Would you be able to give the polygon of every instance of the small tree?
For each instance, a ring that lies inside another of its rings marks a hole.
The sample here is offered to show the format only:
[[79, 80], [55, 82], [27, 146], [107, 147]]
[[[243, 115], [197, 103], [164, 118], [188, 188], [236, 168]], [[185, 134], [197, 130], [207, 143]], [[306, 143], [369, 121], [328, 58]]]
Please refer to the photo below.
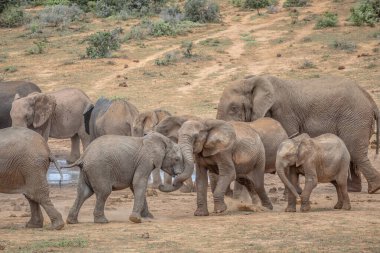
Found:
[[259, 9], [264, 8], [270, 5], [270, 1], [268, 0], [246, 0], [244, 4], [244, 8], [249, 9], [256, 9], [259, 16], [260, 14]]

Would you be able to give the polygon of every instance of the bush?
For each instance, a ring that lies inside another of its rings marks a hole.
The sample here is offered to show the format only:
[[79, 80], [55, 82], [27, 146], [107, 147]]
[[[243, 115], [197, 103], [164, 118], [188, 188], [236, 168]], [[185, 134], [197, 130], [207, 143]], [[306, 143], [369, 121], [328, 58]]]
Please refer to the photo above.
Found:
[[206, 23], [207, 22], [218, 22], [220, 19], [220, 14], [219, 5], [215, 3], [211, 2], [209, 2], [206, 0], [187, 0], [185, 3], [184, 10], [185, 18], [191, 21], [196, 22]]
[[158, 66], [167, 66], [171, 64], [172, 64], [178, 60], [177, 53], [177, 52], [173, 51], [175, 52], [170, 52], [165, 54], [164, 58], [161, 59], [159, 58], [155, 60], [155, 64]]
[[357, 46], [356, 45], [354, 42], [346, 41], [339, 41], [335, 40], [332, 45], [333, 48], [337, 49], [351, 52], [355, 51]]
[[303, 69], [307, 69], [316, 68], [316, 66], [312, 61], [308, 60], [304, 60], [304, 61], [300, 67], [298, 68]]
[[260, 8], [264, 8], [270, 5], [270, 4], [269, 0], [245, 0], [244, 7], [246, 9], [256, 9], [259, 15], [260, 15], [259, 10]]
[[315, 27], [316, 29], [320, 29], [328, 27], [337, 27], [338, 17], [336, 13], [326, 12], [325, 12], [322, 17], [318, 20]]
[[45, 50], [46, 45], [44, 41], [35, 41], [33, 46], [27, 50], [27, 54], [33, 55], [34, 54], [40, 54], [44, 53], [44, 48]]
[[57, 5], [69, 5], [71, 2], [68, 0], [45, 0], [44, 3], [44, 5], [50, 6]]
[[303, 7], [307, 5], [309, 1], [310, 0], [286, 0], [283, 5], [283, 7]]
[[23, 25], [25, 20], [25, 14], [23, 10], [19, 7], [13, 6], [7, 6], [0, 15], [0, 26], [3, 27], [17, 27]]
[[157, 37], [162, 36], [172, 36], [177, 34], [175, 26], [170, 23], [166, 22], [162, 20], [158, 20], [160, 21], [153, 22], [151, 25], [150, 31], [150, 35]]
[[377, 22], [379, 22], [380, 18], [380, 1], [378, 0], [365, 0], [356, 8], [352, 8], [351, 11], [350, 9], [351, 13], [349, 20], [353, 22], [353, 24], [357, 26], [361, 26], [367, 24], [371, 26], [372, 26]]
[[166, 8], [162, 9], [160, 13], [160, 18], [166, 22], [173, 23], [177, 23], [183, 20], [184, 19], [184, 15], [178, 5], [177, 6], [173, 6]]
[[183, 41], [181, 47], [182, 48], [184, 49], [183, 54], [185, 58], [191, 58], [193, 55], [192, 51], [193, 47], [193, 42], [191, 41]]
[[83, 12], [77, 5], [68, 6], [64, 5], [54, 5], [56, 6], [51, 6], [44, 9], [39, 13], [39, 18], [41, 23], [46, 26], [50, 26], [63, 28], [69, 25], [72, 21], [76, 20], [80, 20], [82, 18]]
[[119, 35], [122, 31], [121, 32], [121, 28], [117, 28], [111, 31], [99, 32], [98, 32], [92, 35], [85, 40], [88, 42], [88, 48], [87, 46], [86, 51], [87, 57], [92, 58], [103, 58], [111, 56], [111, 52], [120, 48]]

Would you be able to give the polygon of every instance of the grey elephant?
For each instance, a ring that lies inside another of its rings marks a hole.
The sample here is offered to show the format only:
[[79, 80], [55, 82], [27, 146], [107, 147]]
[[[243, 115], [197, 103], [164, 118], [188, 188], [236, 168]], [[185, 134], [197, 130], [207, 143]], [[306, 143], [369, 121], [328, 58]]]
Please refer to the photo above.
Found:
[[60, 213], [56, 210], [49, 197], [49, 188], [46, 176], [50, 161], [53, 161], [60, 173], [60, 168], [55, 159], [51, 156], [49, 148], [43, 138], [35, 132], [26, 128], [16, 127], [9, 127], [11, 128], [0, 129], [0, 192], [10, 194], [21, 193], [25, 196], [29, 203], [31, 212], [31, 219], [27, 222], [26, 227], [31, 228], [43, 228], [43, 216], [41, 210], [40, 205], [44, 208], [50, 219], [52, 228], [59, 230], [64, 227], [64, 222]]
[[149, 211], [145, 195], [148, 183], [148, 179], [150, 174], [153, 169], [158, 168], [173, 176], [183, 173], [183, 160], [181, 151], [179, 146], [161, 134], [152, 132], [143, 137], [135, 137], [112, 135], [101, 136], [92, 142], [78, 161], [68, 167], [78, 166], [81, 168], [77, 191], [77, 197], [70, 211], [66, 222], [70, 224], [78, 223], [78, 214], [83, 202], [95, 193], [96, 195], [96, 204], [94, 212], [94, 222], [99, 223], [107, 223], [108, 221], [104, 214], [104, 208], [106, 200], [113, 190], [120, 190], [130, 187], [134, 195], [134, 200], [133, 211], [129, 218], [132, 222], [141, 223], [141, 217], [153, 217]]
[[[154, 109], [156, 110], [142, 112], [138, 116], [134, 121], [133, 124], [132, 136], [141, 137], [154, 130], [155, 126], [159, 124], [163, 120], [172, 115], [168, 111], [161, 109]], [[162, 184], [162, 178], [161, 180], [160, 170], [156, 169], [152, 172], [153, 183], [152, 184], [153, 188], [158, 188], [159, 185]], [[171, 176], [166, 174], [165, 175], [165, 183], [171, 183]]]
[[17, 98], [13, 101], [11, 110], [12, 126], [16, 126], [27, 127], [34, 130], [43, 136], [47, 142], [48, 137], [62, 139], [71, 138], [71, 153], [68, 161], [72, 162], [78, 159], [80, 155], [80, 140], [85, 150], [89, 142], [89, 135], [86, 133], [83, 115], [84, 110], [91, 105], [91, 101], [83, 91], [75, 88], [67, 88], [55, 92], [35, 94], [30, 94], [23, 98]]
[[10, 114], [12, 103], [14, 99], [17, 93], [20, 97], [24, 97], [31, 93], [36, 92], [38, 93], [41, 92], [40, 88], [35, 84], [30, 82], [24, 81], [2, 81], [0, 84], [0, 129], [12, 126], [12, 122]]
[[305, 186], [301, 195], [301, 211], [306, 212], [310, 210], [310, 204], [309, 200], [312, 190], [316, 187], [318, 182], [325, 183], [332, 183], [336, 188], [338, 200], [334, 208], [341, 209], [350, 210], [351, 208], [349, 196], [347, 190], [347, 178], [349, 177], [350, 157], [349, 153], [344, 143], [340, 138], [333, 134], [324, 134], [314, 138], [310, 138], [307, 134], [303, 134], [295, 138], [284, 141], [280, 146], [278, 150], [276, 164], [277, 173], [285, 185], [290, 191], [288, 195], [288, 205], [285, 212], [296, 212], [296, 197], [299, 196], [294, 186], [297, 182], [298, 174], [303, 174], [305, 177]]
[[86, 127], [86, 131], [90, 136], [91, 141], [92, 141], [101, 136], [110, 134], [117, 135], [131, 136], [132, 134], [133, 123], [138, 116], [139, 112], [137, 108], [132, 104], [125, 99], [118, 98], [116, 99], [108, 99], [103, 97], [98, 99], [94, 106], [88, 106], [84, 112], [84, 118]]
[[184, 181], [190, 177], [193, 171], [194, 163], [193, 154], [195, 158], [196, 168], [197, 208], [194, 214], [196, 216], [205, 216], [209, 215], [207, 204], [207, 189], [208, 185], [207, 174], [207, 169], [218, 175], [218, 180], [213, 191], [214, 203], [214, 212], [218, 213], [226, 211], [227, 207], [224, 201], [224, 196], [228, 186], [234, 180], [244, 185], [248, 190], [251, 195], [256, 192], [261, 200], [261, 204], [269, 209], [274, 209], [266, 193], [264, 186], [265, 158], [265, 150], [259, 136], [247, 123], [239, 122], [228, 122], [212, 119], [204, 120], [189, 120], [183, 123], [181, 127], [178, 131], [178, 142], [182, 150], [184, 156], [185, 168], [184, 172], [176, 177], [172, 185], [160, 185], [159, 190], [166, 192], [175, 191], [181, 187]]
[[[217, 119], [244, 121], [252, 121], [262, 117], [268, 116], [280, 122], [289, 136], [299, 133], [308, 133], [312, 138], [325, 133], [335, 134], [343, 140], [349, 151], [353, 165], [361, 171], [368, 182], [368, 193], [374, 193], [380, 189], [380, 174], [371, 164], [368, 157], [368, 146], [375, 120], [377, 124], [377, 145], [379, 145], [379, 111], [375, 103], [369, 94], [352, 81], [342, 78], [329, 77], [303, 80], [285, 80], [270, 76], [253, 76], [227, 86], [224, 90], [219, 102], [217, 114]], [[352, 172], [353, 182], [349, 188], [353, 191], [361, 191], [360, 177]]]

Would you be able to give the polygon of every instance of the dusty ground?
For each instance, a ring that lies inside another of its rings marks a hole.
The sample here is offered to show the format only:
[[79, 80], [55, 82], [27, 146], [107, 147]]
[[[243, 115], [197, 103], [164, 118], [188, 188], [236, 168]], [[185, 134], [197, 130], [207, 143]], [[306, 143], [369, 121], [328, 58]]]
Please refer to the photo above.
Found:
[[[225, 0], [219, 0], [223, 17], [222, 24], [201, 25], [185, 36], [158, 38], [124, 44], [114, 58], [93, 60], [79, 58], [84, 53], [86, 45], [80, 42], [88, 35], [101, 30], [119, 26], [127, 32], [136, 20], [125, 21], [90, 19], [84, 23], [73, 23], [68, 30], [57, 31], [52, 28], [46, 29], [39, 38], [31, 37], [28, 27], [0, 30], [0, 77], [7, 79], [27, 79], [36, 83], [46, 92], [69, 86], [81, 88], [95, 101], [100, 95], [126, 97], [138, 107], [140, 111], [161, 107], [175, 114], [193, 114], [205, 117], [214, 117], [219, 97], [225, 85], [248, 74], [271, 74], [286, 78], [317, 77], [328, 74], [348, 77], [358, 81], [379, 103], [380, 57], [380, 36], [379, 27], [351, 27], [346, 20], [355, 1], [349, 0], [338, 2], [324, 0], [312, 2], [312, 6], [299, 9], [300, 15], [296, 24], [292, 25], [288, 10], [282, 9], [278, 14], [265, 14], [259, 17], [255, 12], [242, 11], [233, 7]], [[29, 220], [27, 202], [21, 195], [0, 195], [0, 251], [21, 252], [71, 251], [76, 252], [208, 252], [212, 251], [225, 252], [380, 252], [380, 194], [369, 195], [364, 192], [351, 194], [352, 211], [337, 211], [332, 209], [336, 199], [335, 189], [329, 185], [320, 185], [312, 194], [312, 213], [283, 213], [286, 203], [283, 199], [282, 185], [276, 176], [268, 175], [266, 179], [266, 190], [277, 189], [269, 194], [274, 203], [274, 211], [267, 211], [255, 206], [250, 207], [255, 211], [239, 211], [239, 203], [228, 200], [229, 211], [225, 214], [206, 217], [193, 217], [196, 204], [196, 195], [177, 192], [148, 197], [148, 202], [155, 219], [145, 221], [141, 224], [132, 224], [128, 219], [133, 202], [128, 191], [114, 192], [107, 203], [106, 214], [111, 222], [105, 225], [92, 224], [93, 197], [86, 202], [80, 214], [80, 224], [67, 226], [63, 231], [50, 231], [48, 218], [44, 229], [24, 229], [24, 223]], [[173, 66], [156, 66], [153, 61], [174, 50], [181, 50], [181, 41], [193, 41], [195, 57], [188, 59], [180, 59]], [[75, 198], [75, 185], [61, 188], [52, 187], [52, 199], [65, 218]], [[328, 10], [339, 13], [339, 27], [320, 30], [313, 29], [318, 15]], [[26, 50], [45, 36], [48, 42], [44, 53], [39, 55], [26, 55]], [[70, 143], [65, 140], [52, 140], [49, 145], [55, 154], [66, 155]], [[355, 43], [358, 47], [352, 52], [334, 49], [331, 45], [335, 40]], [[306, 60], [315, 64], [313, 68], [301, 68]], [[10, 73], [3, 69], [13, 65], [17, 71]], [[380, 169], [380, 162], [377, 158], [374, 162], [375, 167]], [[118, 87], [120, 82], [127, 82], [128, 87]], [[209, 210], [214, 210], [210, 195]]]

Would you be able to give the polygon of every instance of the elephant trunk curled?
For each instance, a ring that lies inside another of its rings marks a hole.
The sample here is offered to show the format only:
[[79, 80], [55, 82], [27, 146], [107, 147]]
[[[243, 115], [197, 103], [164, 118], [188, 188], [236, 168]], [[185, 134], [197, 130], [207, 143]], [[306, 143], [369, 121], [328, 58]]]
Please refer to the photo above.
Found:
[[290, 191], [296, 198], [299, 197], [299, 194], [298, 194], [296, 189], [295, 188], [288, 179], [286, 175], [285, 174], [285, 168], [287, 167], [284, 163], [284, 162], [278, 160], [281, 160], [277, 158], [276, 161], [276, 171], [281, 180]]
[[191, 137], [189, 136], [184, 135], [179, 138], [179, 144], [181, 151], [183, 155], [184, 163], [184, 167], [185, 167], [184, 171], [175, 178], [172, 185], [161, 185], [159, 186], [159, 190], [163, 192], [170, 192], [178, 190], [183, 185], [184, 181], [185, 181], [192, 176], [194, 168], [194, 164], [193, 153], [192, 143], [193, 141]]

